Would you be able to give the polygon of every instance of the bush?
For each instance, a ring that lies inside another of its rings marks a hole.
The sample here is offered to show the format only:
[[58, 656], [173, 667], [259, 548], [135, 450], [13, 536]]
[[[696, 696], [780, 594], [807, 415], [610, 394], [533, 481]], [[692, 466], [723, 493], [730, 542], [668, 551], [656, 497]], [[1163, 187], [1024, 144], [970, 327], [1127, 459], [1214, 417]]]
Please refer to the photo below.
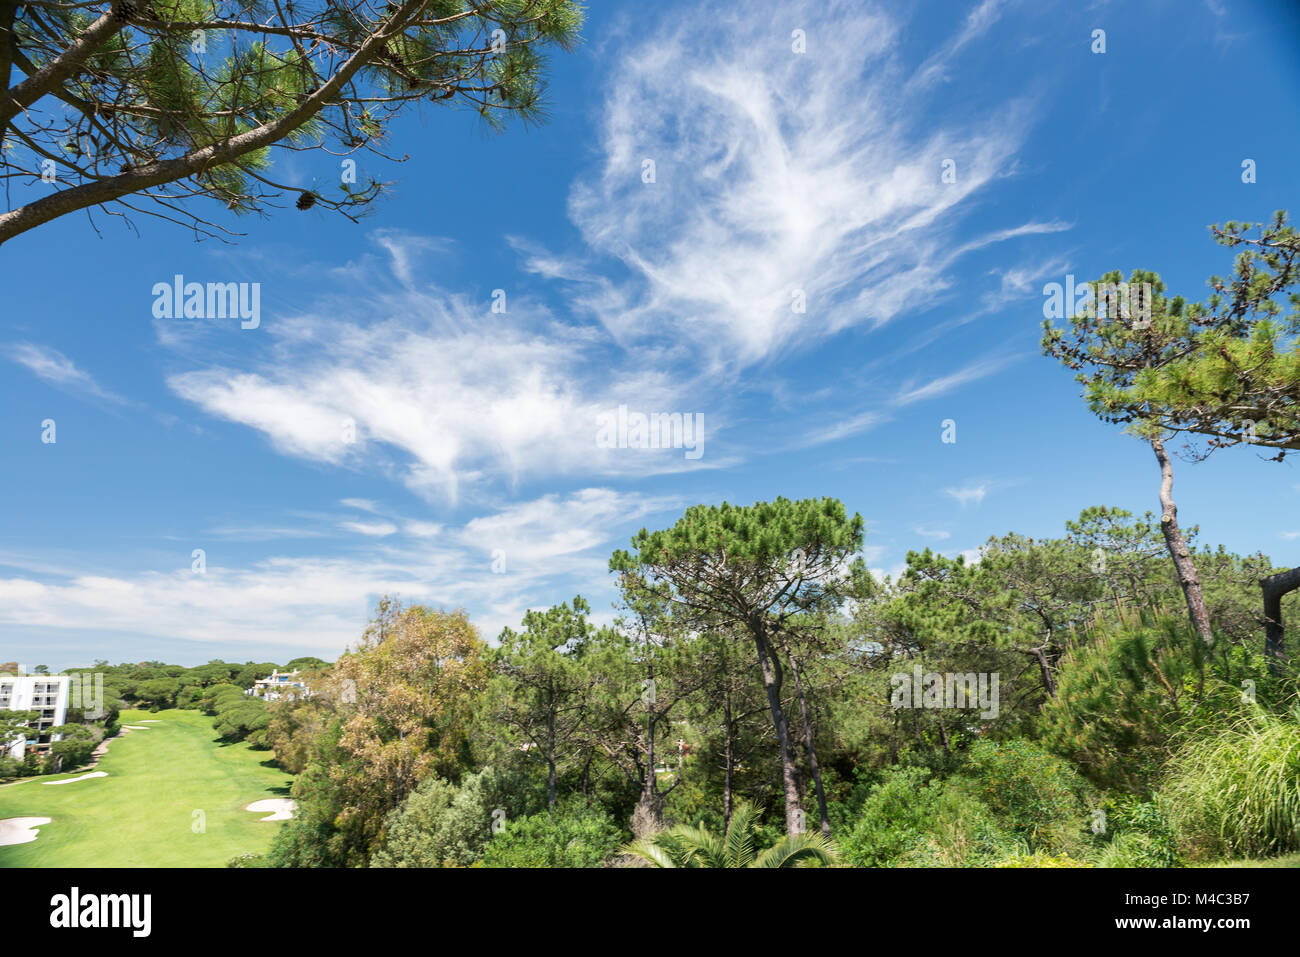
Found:
[[1106, 827], [1106, 839], [1094, 857], [1098, 867], [1124, 868], [1178, 867], [1182, 865], [1174, 829], [1163, 809], [1157, 802], [1144, 802], [1128, 797], [1119, 800], [1109, 800], [1104, 803]]
[[1300, 849], [1300, 726], [1295, 715], [1283, 717], [1260, 710], [1239, 721], [1235, 726], [1219, 732], [1190, 738], [1170, 761], [1169, 772], [1160, 799], [1177, 833], [1180, 848], [1191, 860], [1227, 856], [1262, 856]]
[[917, 768], [895, 768], [869, 794], [851, 831], [840, 842], [842, 864], [861, 867], [900, 866], [977, 866], [1004, 856], [1017, 843], [997, 822], [989, 809], [960, 787], [960, 782], [927, 781], [931, 772]]
[[1221, 654], [1209, 658], [1203, 642], [1184, 618], [1099, 623], [1088, 640], [1066, 655], [1061, 665], [1056, 698], [1044, 708], [1039, 719], [1043, 743], [1054, 752], [1073, 761], [1090, 780], [1099, 785], [1149, 796], [1180, 734], [1194, 728], [1219, 728], [1241, 713], [1241, 682], [1250, 678], [1258, 687], [1262, 700], [1272, 694], [1274, 683], [1262, 658], [1239, 646], [1225, 648]]
[[466, 775], [459, 786], [439, 778], [428, 778], [389, 816], [381, 844], [371, 859], [371, 867], [421, 867], [468, 866], [480, 858], [492, 835], [493, 812], [500, 804], [507, 790], [502, 776], [488, 768], [476, 774]]
[[486, 849], [482, 862], [483, 867], [520, 868], [584, 868], [597, 867], [615, 855], [624, 840], [623, 833], [603, 811], [597, 808], [577, 808], [569, 810], [559, 809], [552, 813], [545, 812], [507, 822], [502, 830], [493, 836]]
[[1002, 826], [1027, 842], [1031, 851], [1062, 852], [1078, 848], [1082, 842], [1084, 814], [1084, 798], [1088, 791], [1087, 784], [1070, 764], [1028, 741], [1017, 739], [1002, 744], [982, 739], [970, 749], [963, 773], [973, 794], [991, 810]]

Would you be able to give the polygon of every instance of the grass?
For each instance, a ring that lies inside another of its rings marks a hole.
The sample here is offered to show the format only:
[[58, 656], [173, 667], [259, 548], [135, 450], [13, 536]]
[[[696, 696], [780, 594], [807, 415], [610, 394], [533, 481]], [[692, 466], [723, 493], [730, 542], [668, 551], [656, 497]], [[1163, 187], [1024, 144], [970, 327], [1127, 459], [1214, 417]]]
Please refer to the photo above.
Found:
[[1251, 857], [1260, 858], [1300, 850], [1300, 738], [1295, 721], [1261, 711], [1214, 735], [1193, 739], [1176, 753], [1169, 764], [1170, 774], [1162, 791], [1171, 821], [1196, 859]]
[[1271, 858], [1257, 859], [1234, 859], [1214, 863], [1207, 866], [1219, 868], [1300, 868], [1300, 854], [1289, 854]]
[[70, 779], [79, 773], [30, 778], [0, 789], [0, 819], [19, 817], [49, 817], [52, 823], [41, 826], [35, 842], [0, 847], [0, 867], [219, 867], [236, 854], [266, 851], [280, 822], [260, 822], [265, 815], [242, 810], [247, 804], [267, 798], [287, 797], [291, 777], [272, 765], [270, 752], [253, 750], [245, 743], [223, 744], [212, 728], [212, 718], [195, 711], [170, 710], [158, 712], [123, 711], [120, 723], [137, 726], [142, 721], [157, 721], [112, 741], [96, 769], [109, 776], [49, 787], [41, 782]]

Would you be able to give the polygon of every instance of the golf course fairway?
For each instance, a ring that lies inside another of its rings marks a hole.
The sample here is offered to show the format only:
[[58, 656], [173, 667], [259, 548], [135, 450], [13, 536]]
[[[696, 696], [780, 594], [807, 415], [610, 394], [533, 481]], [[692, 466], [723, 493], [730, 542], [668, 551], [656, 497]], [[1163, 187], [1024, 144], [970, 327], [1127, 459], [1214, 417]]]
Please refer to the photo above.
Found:
[[0, 818], [49, 818], [33, 842], [0, 847], [0, 867], [220, 867], [240, 853], [265, 852], [281, 823], [261, 820], [268, 815], [244, 810], [251, 802], [287, 797], [291, 777], [273, 766], [271, 751], [254, 751], [247, 743], [222, 743], [214, 732], [211, 717], [196, 711], [167, 710], [154, 713], [128, 710], [121, 713], [120, 724], [141, 727], [112, 740], [95, 769], [107, 775], [72, 781], [86, 772], [32, 777], [0, 789]]

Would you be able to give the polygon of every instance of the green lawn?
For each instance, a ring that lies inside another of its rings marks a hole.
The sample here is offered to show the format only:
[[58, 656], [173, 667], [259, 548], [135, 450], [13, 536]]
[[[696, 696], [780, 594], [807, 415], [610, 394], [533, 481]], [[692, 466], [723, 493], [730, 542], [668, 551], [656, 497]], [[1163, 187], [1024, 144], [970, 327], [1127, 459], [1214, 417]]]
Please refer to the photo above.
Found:
[[[120, 723], [139, 726], [142, 721], [158, 721], [112, 741], [96, 769], [109, 776], [49, 787], [41, 782], [67, 779], [77, 774], [35, 777], [0, 789], [0, 819], [15, 817], [51, 817], [34, 842], [0, 847], [0, 867], [137, 867], [222, 867], [229, 858], [244, 852], [265, 852], [280, 822], [260, 822], [265, 815], [242, 810], [247, 804], [267, 798], [287, 797], [291, 777], [274, 766], [269, 751], [253, 751], [247, 744], [222, 744], [212, 729], [212, 717], [193, 711], [170, 710], [158, 712], [123, 711]], [[199, 827], [197, 811], [204, 811], [205, 827]]]

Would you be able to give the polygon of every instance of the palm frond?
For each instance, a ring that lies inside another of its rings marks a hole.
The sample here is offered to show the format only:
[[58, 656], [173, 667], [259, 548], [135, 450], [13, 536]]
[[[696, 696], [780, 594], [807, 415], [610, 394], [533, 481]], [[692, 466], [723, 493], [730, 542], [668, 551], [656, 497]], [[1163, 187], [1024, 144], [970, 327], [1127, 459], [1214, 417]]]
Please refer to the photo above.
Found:
[[730, 867], [750, 867], [755, 859], [754, 831], [758, 816], [758, 809], [749, 803], [741, 801], [734, 809], [726, 836], [726, 856]]
[[826, 865], [833, 864], [837, 854], [836, 846], [821, 834], [813, 833], [806, 833], [795, 835], [789, 835], [762, 853], [752, 866], [759, 868], [787, 868], [805, 866], [811, 863]]

